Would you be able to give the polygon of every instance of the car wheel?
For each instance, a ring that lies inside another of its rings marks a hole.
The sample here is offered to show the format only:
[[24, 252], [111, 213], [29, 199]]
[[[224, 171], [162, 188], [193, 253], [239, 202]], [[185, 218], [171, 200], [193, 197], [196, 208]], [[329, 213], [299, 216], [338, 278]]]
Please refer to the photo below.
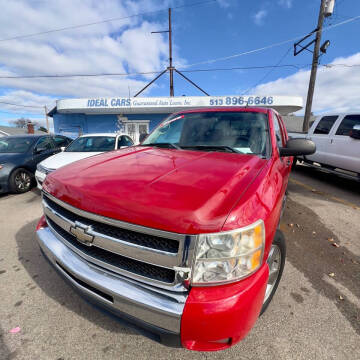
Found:
[[28, 170], [21, 168], [19, 168], [12, 172], [10, 176], [9, 183], [11, 191], [15, 193], [22, 193], [26, 192], [30, 190], [33, 182], [33, 176]]
[[296, 168], [297, 164], [297, 157], [294, 157], [291, 169], [294, 170]]
[[264, 313], [271, 301], [276, 291], [283, 273], [284, 265], [285, 265], [286, 247], [285, 239], [283, 233], [279, 230], [277, 230], [269, 253], [267, 261], [269, 268], [269, 276], [268, 280], [263, 304], [260, 315]]

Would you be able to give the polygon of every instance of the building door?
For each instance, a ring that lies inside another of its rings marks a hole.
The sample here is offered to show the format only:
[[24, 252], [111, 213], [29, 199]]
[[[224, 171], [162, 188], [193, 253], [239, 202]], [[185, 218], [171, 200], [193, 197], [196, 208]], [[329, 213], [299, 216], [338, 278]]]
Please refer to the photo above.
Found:
[[139, 140], [140, 134], [147, 133], [145, 134], [149, 133], [149, 120], [143, 120], [139, 121], [135, 120], [134, 121], [130, 120], [125, 122], [125, 130], [126, 134], [130, 136], [134, 142], [134, 144], [138, 144]]

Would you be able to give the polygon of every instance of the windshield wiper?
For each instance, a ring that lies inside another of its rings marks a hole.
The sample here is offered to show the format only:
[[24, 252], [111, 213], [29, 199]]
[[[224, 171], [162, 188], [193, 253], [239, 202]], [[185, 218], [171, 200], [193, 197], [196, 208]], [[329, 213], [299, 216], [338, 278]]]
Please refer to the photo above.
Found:
[[223, 151], [235, 153], [242, 153], [229, 146], [223, 145], [193, 145], [191, 146], [182, 146], [183, 149], [195, 149], [204, 150]]
[[154, 143], [142, 144], [139, 145], [143, 146], [151, 146], [165, 148], [171, 148], [179, 150], [181, 149], [181, 147], [174, 143], [167, 143], [163, 142], [165, 143]]

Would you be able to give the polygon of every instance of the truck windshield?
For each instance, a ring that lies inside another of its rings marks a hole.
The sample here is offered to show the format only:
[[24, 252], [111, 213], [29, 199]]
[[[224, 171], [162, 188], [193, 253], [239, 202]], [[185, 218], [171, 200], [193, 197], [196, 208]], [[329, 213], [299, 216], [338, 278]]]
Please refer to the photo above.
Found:
[[85, 137], [80, 137], [75, 140], [66, 148], [65, 152], [101, 152], [110, 151], [115, 149], [115, 142], [116, 138], [113, 136], [87, 136]]
[[145, 140], [142, 145], [165, 147], [177, 149], [184, 149], [208, 151], [220, 151], [259, 155], [263, 157], [267, 154], [269, 145], [268, 126], [268, 117], [266, 113], [252, 112], [204, 112], [188, 113], [177, 115], [172, 115], [162, 122]]
[[37, 139], [32, 139], [28, 137], [3, 137], [1, 138], [0, 139], [0, 153], [23, 153], [27, 152], [32, 144]]

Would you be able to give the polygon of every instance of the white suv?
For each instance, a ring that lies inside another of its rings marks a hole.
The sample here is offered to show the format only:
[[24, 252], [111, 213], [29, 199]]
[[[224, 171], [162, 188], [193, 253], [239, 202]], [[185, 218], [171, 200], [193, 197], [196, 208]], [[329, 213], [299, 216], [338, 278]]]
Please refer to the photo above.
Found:
[[47, 174], [63, 166], [82, 159], [108, 151], [110, 151], [134, 145], [133, 141], [129, 136], [124, 134], [108, 133], [104, 133], [102, 134], [88, 134], [81, 136], [76, 139], [66, 148], [62, 148], [63, 151], [55, 155], [48, 158], [37, 165], [37, 169], [35, 175], [37, 183], [37, 186], [41, 191], [43, 182]]

